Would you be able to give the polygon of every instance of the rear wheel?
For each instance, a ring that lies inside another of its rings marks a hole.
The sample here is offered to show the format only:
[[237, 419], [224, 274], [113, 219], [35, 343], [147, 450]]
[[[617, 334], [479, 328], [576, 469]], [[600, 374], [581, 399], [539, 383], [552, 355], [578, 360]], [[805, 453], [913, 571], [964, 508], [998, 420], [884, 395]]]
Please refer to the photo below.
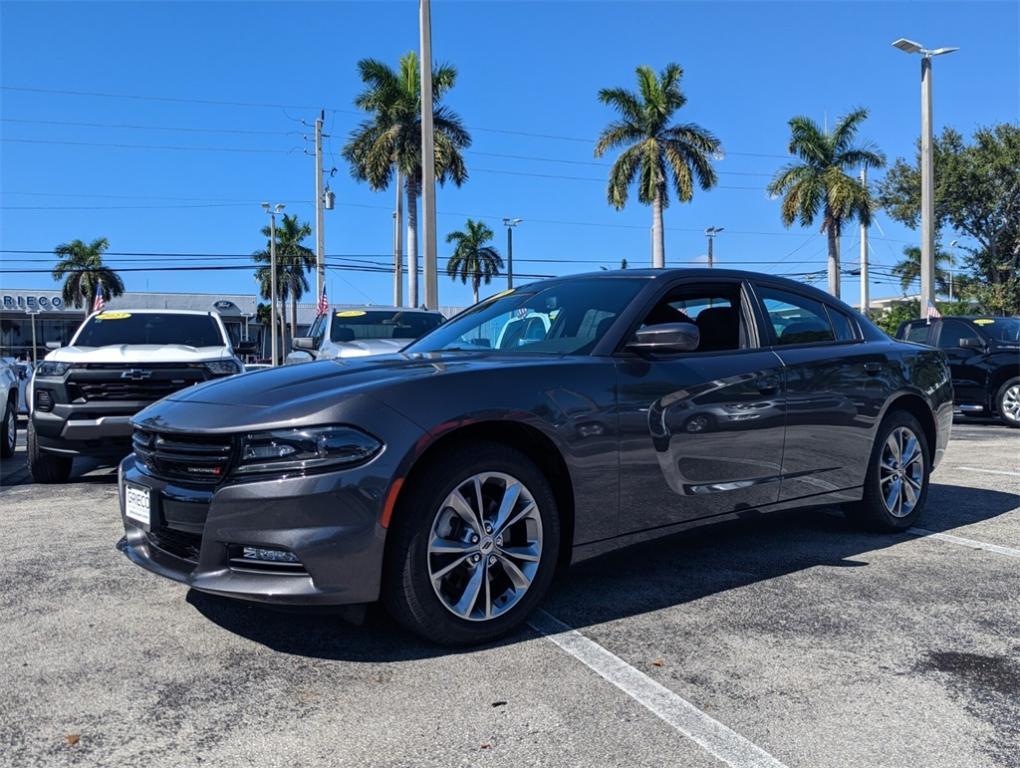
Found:
[[1020, 377], [1016, 377], [1005, 382], [999, 389], [996, 396], [996, 410], [1001, 421], [1008, 426], [1016, 428], [1020, 426]]
[[0, 455], [4, 458], [10, 458], [15, 454], [17, 425], [17, 397], [8, 400], [0, 429]]
[[34, 425], [30, 416], [28, 425], [27, 440], [28, 466], [34, 482], [46, 484], [66, 482], [70, 476], [73, 462], [72, 458], [43, 452], [39, 447]]
[[930, 452], [924, 432], [914, 415], [904, 411], [895, 411], [884, 419], [879, 429], [873, 449], [865, 482], [863, 499], [847, 507], [848, 514], [869, 528], [880, 531], [902, 531], [914, 525], [921, 515], [927, 497], [930, 469]]
[[559, 548], [559, 521], [553, 490], [542, 472], [523, 453], [502, 444], [486, 444], [461, 447], [427, 467], [414, 487], [405, 490], [399, 514], [390, 533], [394, 538], [389, 549], [383, 599], [390, 613], [404, 626], [434, 642], [446, 645], [467, 645], [490, 641], [518, 627], [543, 597], [553, 577]]

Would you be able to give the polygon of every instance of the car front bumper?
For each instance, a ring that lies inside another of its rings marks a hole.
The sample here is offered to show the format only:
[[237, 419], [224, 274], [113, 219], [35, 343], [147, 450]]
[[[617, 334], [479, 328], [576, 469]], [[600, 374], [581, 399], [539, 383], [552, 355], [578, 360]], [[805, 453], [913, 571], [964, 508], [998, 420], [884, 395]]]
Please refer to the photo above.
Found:
[[[146, 474], [131, 454], [119, 466], [119, 503], [126, 535], [119, 546], [129, 559], [146, 569], [200, 591], [258, 602], [301, 605], [343, 605], [373, 602], [379, 598], [386, 531], [379, 522], [391, 475], [385, 453], [368, 463], [352, 469], [304, 476], [282, 477], [210, 487], [180, 485]], [[293, 553], [300, 561], [300, 567], [283, 573], [271, 566], [237, 560], [243, 546], [281, 549]], [[150, 489], [150, 524], [143, 525], [125, 515], [125, 486], [129, 484]]]

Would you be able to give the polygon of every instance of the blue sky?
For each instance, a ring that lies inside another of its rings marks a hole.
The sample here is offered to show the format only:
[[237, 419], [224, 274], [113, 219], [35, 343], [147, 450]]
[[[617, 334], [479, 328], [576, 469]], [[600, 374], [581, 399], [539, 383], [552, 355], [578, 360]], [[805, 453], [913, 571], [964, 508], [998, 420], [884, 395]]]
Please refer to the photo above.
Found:
[[[763, 185], [784, 160], [788, 118], [798, 113], [830, 122], [856, 105], [872, 112], [862, 134], [892, 158], [912, 154], [919, 123], [919, 61], [889, 46], [901, 35], [935, 47], [957, 45], [962, 51], [935, 61], [935, 130], [949, 124], [968, 134], [977, 126], [1018, 119], [1020, 112], [1020, 21], [1016, 2], [712, 2], [433, 2], [433, 56], [458, 67], [459, 81], [447, 101], [473, 132], [466, 185], [438, 189], [440, 256], [446, 232], [462, 226], [466, 215], [487, 219], [503, 249], [502, 216], [523, 217], [513, 245], [517, 272], [561, 274], [607, 266], [649, 264], [650, 210], [634, 200], [620, 213], [605, 204], [607, 162], [592, 159], [592, 141], [612, 115], [595, 98], [601, 86], [633, 86], [635, 66], [681, 63], [688, 103], [676, 119], [700, 123], [720, 136], [727, 155], [719, 164], [720, 187], [666, 211], [666, 263], [683, 265], [705, 254], [704, 227], [725, 226], [715, 245], [718, 263], [784, 274], [824, 269], [825, 242], [815, 229], [784, 229]], [[45, 251], [68, 239], [108, 236], [112, 251], [244, 255], [263, 245], [261, 200], [281, 201], [311, 222], [314, 176], [303, 124], [325, 107], [336, 207], [326, 214], [326, 253], [383, 262], [392, 249], [392, 192], [375, 193], [352, 179], [338, 152], [358, 119], [351, 101], [360, 88], [355, 62], [369, 55], [392, 63], [418, 43], [416, 1], [365, 3], [3, 2], [2, 37], [0, 248]], [[252, 292], [250, 271], [123, 273], [129, 290]], [[390, 302], [392, 285], [387, 275], [330, 270], [327, 284], [332, 302]], [[918, 235], [881, 217], [872, 232], [872, 262], [891, 265]], [[48, 274], [0, 274], [5, 287], [54, 288]], [[470, 289], [440, 279], [441, 304], [468, 304]], [[5, 268], [46, 268], [48, 256], [4, 254]], [[857, 259], [856, 231], [844, 238], [844, 265]], [[152, 262], [110, 256], [113, 266], [152, 266]], [[856, 301], [859, 282], [848, 276], [843, 297]], [[874, 286], [873, 296], [898, 294], [899, 288], [887, 283]], [[242, 259], [174, 262], [244, 265]], [[45, 91], [76, 91], [146, 98], [61, 94]], [[146, 149], [97, 145], [146, 145]]]

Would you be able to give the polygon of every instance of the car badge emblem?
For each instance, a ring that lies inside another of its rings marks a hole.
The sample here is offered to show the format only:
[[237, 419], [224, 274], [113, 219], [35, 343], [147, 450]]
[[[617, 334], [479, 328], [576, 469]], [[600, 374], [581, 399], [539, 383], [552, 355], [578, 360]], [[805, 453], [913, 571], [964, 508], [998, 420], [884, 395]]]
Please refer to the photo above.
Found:
[[150, 378], [152, 374], [152, 370], [136, 369], [131, 369], [121, 372], [121, 379], [130, 379], [134, 381], [138, 381]]

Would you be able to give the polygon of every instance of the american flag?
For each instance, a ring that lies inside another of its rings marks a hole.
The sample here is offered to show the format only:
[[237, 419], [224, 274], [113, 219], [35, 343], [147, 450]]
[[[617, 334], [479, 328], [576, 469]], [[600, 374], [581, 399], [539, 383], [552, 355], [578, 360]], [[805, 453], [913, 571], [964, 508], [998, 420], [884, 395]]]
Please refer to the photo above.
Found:
[[927, 308], [926, 318], [929, 322], [933, 319], [939, 319], [943, 316], [941, 314], [933, 302], [929, 301]]
[[105, 307], [105, 301], [103, 297], [103, 291], [102, 284], [98, 283], [96, 295], [93, 303], [92, 310], [94, 313], [103, 311]]
[[324, 286], [317, 305], [317, 316], [321, 316], [327, 314], [329, 310], [329, 305], [325, 286]]

